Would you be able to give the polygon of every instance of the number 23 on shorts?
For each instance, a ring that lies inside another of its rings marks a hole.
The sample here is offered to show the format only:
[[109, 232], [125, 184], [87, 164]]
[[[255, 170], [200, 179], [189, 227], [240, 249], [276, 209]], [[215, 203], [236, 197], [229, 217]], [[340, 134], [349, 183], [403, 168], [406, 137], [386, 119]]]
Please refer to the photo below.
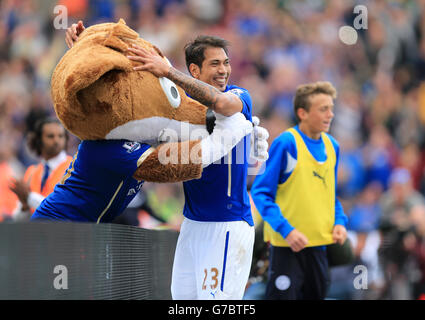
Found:
[[209, 286], [212, 290], [217, 288], [219, 281], [218, 279], [219, 273], [218, 269], [214, 267], [212, 267], [208, 272], [208, 269], [204, 269], [204, 277], [202, 285], [202, 290], [207, 290], [207, 282], [211, 283], [209, 285]]

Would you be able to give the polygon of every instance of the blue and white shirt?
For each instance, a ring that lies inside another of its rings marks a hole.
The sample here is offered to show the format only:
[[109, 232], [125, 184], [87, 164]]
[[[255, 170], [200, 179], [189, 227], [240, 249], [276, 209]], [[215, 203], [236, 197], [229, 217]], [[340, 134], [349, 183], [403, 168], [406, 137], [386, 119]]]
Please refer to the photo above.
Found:
[[[183, 183], [185, 198], [185, 203], [183, 213], [186, 218], [197, 221], [221, 222], [226, 221], [246, 221], [249, 225], [253, 226], [253, 222], [247, 188], [247, 175], [250, 146], [250, 137], [248, 135], [235, 146], [229, 155], [203, 169], [201, 179], [191, 180]], [[227, 85], [225, 92], [230, 91], [239, 97], [243, 104], [242, 112], [248, 120], [252, 121], [252, 101], [249, 93], [247, 90], [234, 85]]]
[[102, 141], [82, 141], [78, 147], [78, 151], [75, 155], [61, 182], [56, 185], [54, 191], [47, 197], [43, 201], [32, 216], [31, 220], [43, 219], [65, 221], [96, 222], [110, 222], [123, 211], [141, 188], [144, 181], [138, 181], [132, 177], [135, 172], [146, 151], [150, 149], [150, 145], [124, 140], [106, 140]]

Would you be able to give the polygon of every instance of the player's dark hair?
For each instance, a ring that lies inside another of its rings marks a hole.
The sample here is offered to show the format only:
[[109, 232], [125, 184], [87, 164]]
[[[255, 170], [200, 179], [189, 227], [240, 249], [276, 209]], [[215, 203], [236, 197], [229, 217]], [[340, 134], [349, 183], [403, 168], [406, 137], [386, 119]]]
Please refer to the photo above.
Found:
[[300, 121], [297, 112], [298, 109], [302, 108], [308, 111], [310, 107], [310, 96], [321, 93], [331, 96], [334, 100], [337, 96], [337, 92], [333, 85], [329, 82], [324, 81], [320, 81], [314, 83], [304, 84], [297, 87], [295, 95], [293, 102], [295, 115], [298, 122]]
[[202, 68], [202, 64], [205, 59], [204, 52], [206, 48], [211, 47], [218, 48], [222, 48], [228, 56], [228, 45], [229, 45], [228, 41], [216, 36], [201, 35], [191, 42], [187, 43], [185, 47], [185, 53], [186, 65], [190, 73], [189, 67], [192, 63], [196, 64], [200, 68]]
[[[36, 123], [33, 131], [29, 132], [27, 141], [29, 149], [34, 152], [37, 156], [41, 156], [43, 146], [42, 143], [42, 139], [43, 129], [46, 124], [55, 123], [56, 123], [63, 127], [61, 123], [57, 118], [53, 117], [48, 117], [38, 120]], [[65, 148], [66, 148], [69, 138], [68, 132], [64, 128], [65, 136]]]

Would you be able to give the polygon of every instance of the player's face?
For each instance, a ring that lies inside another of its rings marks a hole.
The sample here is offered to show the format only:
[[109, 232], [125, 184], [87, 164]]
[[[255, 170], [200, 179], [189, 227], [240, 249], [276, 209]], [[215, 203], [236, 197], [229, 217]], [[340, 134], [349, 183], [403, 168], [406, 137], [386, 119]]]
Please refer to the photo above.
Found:
[[221, 91], [224, 91], [228, 82], [229, 77], [231, 73], [231, 68], [230, 64], [229, 59], [224, 49], [215, 47], [209, 47], [205, 49], [204, 54], [205, 58], [202, 64], [202, 68], [199, 70], [199, 74], [198, 79], [211, 85]]
[[65, 133], [65, 129], [60, 125], [56, 123], [48, 123], [43, 126], [42, 139], [42, 154], [44, 158], [48, 159], [54, 157], [60, 153], [65, 147], [66, 140]]
[[334, 106], [332, 97], [326, 94], [321, 93], [310, 96], [310, 106], [309, 110], [300, 109], [299, 115], [301, 119], [300, 125], [300, 129], [304, 132], [310, 137], [316, 139], [320, 138], [320, 132], [328, 132], [330, 128], [331, 123], [334, 116], [333, 109]]

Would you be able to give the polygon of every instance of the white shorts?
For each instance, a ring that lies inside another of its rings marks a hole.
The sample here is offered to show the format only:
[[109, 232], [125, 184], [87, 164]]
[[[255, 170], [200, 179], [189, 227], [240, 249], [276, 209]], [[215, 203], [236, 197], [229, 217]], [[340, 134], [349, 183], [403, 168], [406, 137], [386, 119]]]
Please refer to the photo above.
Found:
[[173, 267], [171, 288], [172, 298], [180, 300], [237, 299], [241, 300], [247, 283], [251, 267], [255, 233], [254, 228], [244, 221], [218, 222], [203, 222], [195, 221], [185, 218], [182, 224], [177, 244]]

